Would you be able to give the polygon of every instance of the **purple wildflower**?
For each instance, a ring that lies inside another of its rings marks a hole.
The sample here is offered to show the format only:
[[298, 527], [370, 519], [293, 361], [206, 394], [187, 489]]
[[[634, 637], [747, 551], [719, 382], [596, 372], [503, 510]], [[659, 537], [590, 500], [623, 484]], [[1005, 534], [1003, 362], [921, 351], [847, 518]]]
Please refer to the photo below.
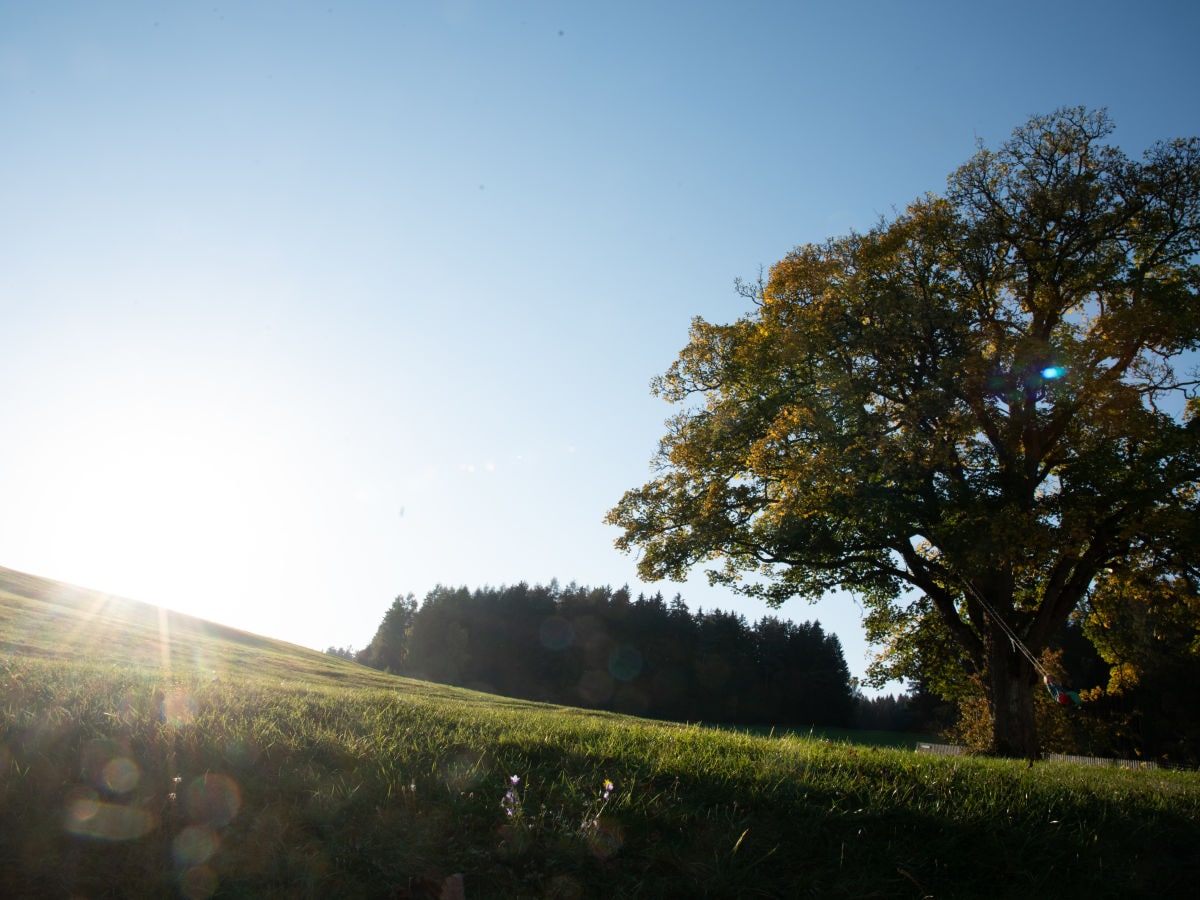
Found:
[[515, 793], [515, 789], [521, 779], [516, 775], [512, 775], [509, 780], [511, 785], [505, 794], [501, 802], [501, 805], [505, 812], [506, 816], [510, 818], [514, 817], [518, 803], [518, 799]]

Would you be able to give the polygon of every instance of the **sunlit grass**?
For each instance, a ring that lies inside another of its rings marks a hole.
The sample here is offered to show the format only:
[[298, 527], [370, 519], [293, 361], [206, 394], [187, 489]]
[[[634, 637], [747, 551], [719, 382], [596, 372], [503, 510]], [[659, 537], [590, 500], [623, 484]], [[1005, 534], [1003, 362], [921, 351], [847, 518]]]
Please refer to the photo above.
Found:
[[965, 758], [944, 759], [795, 735], [761, 736], [516, 701], [384, 675], [323, 654], [169, 615], [160, 630], [157, 612], [123, 602], [94, 605], [22, 597], [29, 587], [0, 580], [0, 625], [5, 636], [0, 680], [0, 896], [437, 897], [450, 876], [460, 873], [467, 897], [763, 896], [882, 897], [1172, 896], [1200, 875], [1200, 779], [1193, 773], [1107, 770]]

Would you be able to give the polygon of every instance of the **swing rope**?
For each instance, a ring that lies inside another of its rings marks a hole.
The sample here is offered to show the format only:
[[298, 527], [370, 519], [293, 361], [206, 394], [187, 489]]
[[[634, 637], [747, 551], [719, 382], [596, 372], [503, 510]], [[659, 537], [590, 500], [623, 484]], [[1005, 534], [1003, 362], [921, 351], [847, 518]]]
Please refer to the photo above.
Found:
[[1038, 660], [1021, 640], [1014, 630], [996, 611], [983, 596], [976, 594], [976, 598], [988, 614], [997, 624], [1009, 639], [1015, 649], [1021, 653], [1044, 679], [1048, 679], [1048, 673]]
[[1080, 698], [1076, 692], [1070, 691], [1053, 681], [1045, 668], [1022, 641], [1015, 631], [996, 611], [981, 594], [975, 592], [975, 598], [1008, 638], [1014, 648], [1021, 653], [1041, 676], [1043, 681], [1055, 702], [1061, 705], [1080, 705]]

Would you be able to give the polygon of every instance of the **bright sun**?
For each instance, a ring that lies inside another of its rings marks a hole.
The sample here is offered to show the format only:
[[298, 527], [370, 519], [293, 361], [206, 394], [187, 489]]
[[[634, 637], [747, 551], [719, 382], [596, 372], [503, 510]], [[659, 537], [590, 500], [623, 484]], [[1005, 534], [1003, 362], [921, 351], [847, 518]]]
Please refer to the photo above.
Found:
[[225, 416], [189, 409], [188, 418], [160, 405], [148, 409], [135, 405], [114, 411], [109, 405], [73, 424], [36, 464], [38, 470], [29, 487], [38, 491], [42, 522], [30, 524], [42, 533], [56, 560], [50, 571], [80, 572], [105, 590], [169, 606], [219, 621], [229, 621], [251, 582], [261, 575], [262, 561], [277, 555], [286, 528], [278, 523], [288, 507], [278, 456], [262, 438], [262, 432]]

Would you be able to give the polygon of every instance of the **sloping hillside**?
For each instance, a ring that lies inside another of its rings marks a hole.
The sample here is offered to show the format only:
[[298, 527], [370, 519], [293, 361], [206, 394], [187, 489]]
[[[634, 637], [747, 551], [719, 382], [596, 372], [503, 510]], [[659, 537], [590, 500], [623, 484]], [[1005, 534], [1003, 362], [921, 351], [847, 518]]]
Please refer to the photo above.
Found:
[[1114, 771], [972, 759], [943, 759], [787, 735], [770, 738], [519, 701], [384, 675], [333, 657], [127, 600], [0, 569], [0, 896], [7, 897], [610, 897], [1158, 897], [1183, 895], [1200, 874], [1200, 779], [1194, 773]]
[[253, 660], [255, 664], [283, 662], [278, 657], [320, 668], [328, 664], [327, 655], [148, 604], [0, 567], [0, 651], [72, 661], [112, 662], [155, 667], [181, 665], [191, 668], [207, 656], [214, 667]]

